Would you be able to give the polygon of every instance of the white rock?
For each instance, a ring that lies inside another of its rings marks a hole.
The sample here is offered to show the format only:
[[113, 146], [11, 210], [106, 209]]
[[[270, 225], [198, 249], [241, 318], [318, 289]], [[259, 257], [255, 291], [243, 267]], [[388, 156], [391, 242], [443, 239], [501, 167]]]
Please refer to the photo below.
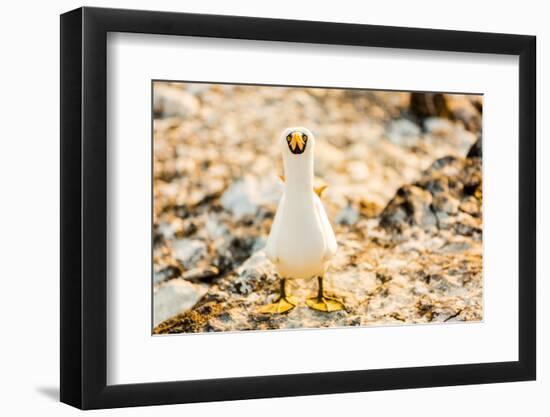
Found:
[[432, 250], [436, 250], [440, 248], [445, 244], [445, 240], [440, 237], [436, 236], [426, 240], [424, 244], [425, 249]]
[[265, 248], [267, 240], [267, 237], [259, 237], [255, 239], [252, 248], [252, 252], [255, 252]]
[[381, 269], [387, 269], [391, 271], [395, 271], [406, 266], [407, 265], [407, 261], [402, 259], [397, 258], [391, 259], [393, 258], [387, 258], [380, 262], [378, 266]]
[[473, 133], [463, 129], [461, 129], [456, 131], [456, 137], [458, 144], [460, 155], [466, 155], [470, 148], [475, 142], [477, 140], [477, 136]]
[[188, 83], [190, 84], [186, 84], [187, 91], [190, 93], [195, 94], [201, 94], [206, 92], [211, 88], [211, 84], [192, 83]]
[[342, 209], [338, 214], [335, 219], [336, 224], [350, 225], [354, 225], [359, 219], [359, 214], [357, 210], [350, 205], [349, 205]]
[[192, 308], [207, 291], [207, 285], [191, 283], [181, 278], [170, 280], [156, 288], [154, 295], [154, 316], [153, 318], [154, 326], [169, 318]]
[[266, 255], [265, 250], [259, 250], [253, 254], [244, 262], [236, 269], [237, 274], [241, 275], [245, 271], [249, 269], [257, 269], [258, 267], [262, 267], [268, 263], [269, 261]]
[[315, 162], [314, 167], [316, 175], [321, 175], [332, 168], [339, 163], [346, 160], [346, 157], [343, 151], [327, 142], [328, 141], [322, 140], [324, 141], [317, 141], [315, 145]]
[[441, 148], [441, 139], [445, 140], [445, 143], [451, 146], [450, 152], [456, 152], [461, 155], [465, 155], [477, 138], [475, 134], [466, 130], [461, 124], [457, 124], [447, 119], [433, 117], [425, 120], [424, 124], [427, 134], [425, 137], [427, 141], [432, 143]]
[[212, 239], [216, 239], [225, 236], [229, 231], [226, 225], [222, 224], [215, 216], [210, 215], [207, 220], [205, 226], [206, 232], [207, 230], [208, 236]]
[[472, 248], [472, 244], [470, 242], [464, 241], [462, 242], [451, 242], [447, 244], [441, 248], [441, 252], [445, 253], [449, 253], [462, 252], [468, 250]]
[[158, 225], [158, 233], [163, 236], [166, 240], [172, 239], [175, 235], [177, 231], [177, 226], [175, 222], [161, 221], [160, 221]]
[[194, 266], [198, 261], [202, 259], [206, 256], [208, 252], [208, 248], [205, 242], [195, 239], [189, 239], [185, 238], [174, 241], [172, 245], [173, 254], [176, 259], [183, 263], [186, 268], [190, 268]]
[[362, 182], [368, 179], [369, 175], [369, 169], [366, 162], [360, 161], [351, 161], [346, 165], [346, 169], [354, 181], [358, 182]]
[[261, 206], [267, 205], [276, 206], [282, 194], [283, 185], [277, 180], [268, 178], [261, 181], [251, 176], [246, 176], [235, 182], [225, 191], [220, 200], [222, 205], [226, 210], [231, 211], [238, 219], [247, 215], [255, 215]]
[[412, 146], [416, 144], [420, 138], [420, 128], [416, 124], [409, 120], [405, 119], [397, 119], [399, 120], [394, 120], [389, 123], [388, 129], [386, 134], [390, 141], [397, 145], [404, 146]]
[[197, 98], [193, 95], [186, 91], [158, 83], [156, 83], [154, 87], [154, 108], [156, 112], [160, 112], [164, 114], [164, 116], [174, 116], [187, 117], [195, 114], [199, 111], [200, 104]]
[[275, 276], [275, 271], [274, 266], [267, 257], [264, 249], [263, 249], [256, 252], [252, 255], [242, 264], [238, 267], [236, 271], [239, 278], [250, 279], [256, 279], [260, 277], [264, 274]]
[[431, 117], [424, 120], [424, 126], [427, 131], [433, 134], [442, 136], [451, 134], [454, 131], [455, 127], [454, 123], [448, 119], [441, 118], [435, 117]]

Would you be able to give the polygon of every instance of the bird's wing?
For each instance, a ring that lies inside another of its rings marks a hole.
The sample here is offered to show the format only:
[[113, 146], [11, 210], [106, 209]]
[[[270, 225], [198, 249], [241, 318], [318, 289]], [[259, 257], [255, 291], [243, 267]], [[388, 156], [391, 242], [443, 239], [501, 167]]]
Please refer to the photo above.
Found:
[[273, 262], [277, 262], [278, 255], [277, 252], [277, 243], [281, 225], [281, 220], [285, 199], [284, 192], [278, 206], [271, 228], [266, 245], [266, 254], [268, 258]]
[[318, 187], [314, 187], [314, 191], [317, 196], [320, 197], [322, 196], [322, 194], [328, 186], [326, 185], [322, 185]]
[[330, 223], [328, 217], [320, 200], [318, 196], [314, 194], [315, 209], [316, 209], [319, 220], [320, 219], [324, 237], [326, 245], [326, 250], [324, 256], [324, 260], [328, 260], [334, 256], [337, 250], [337, 243], [334, 232]]

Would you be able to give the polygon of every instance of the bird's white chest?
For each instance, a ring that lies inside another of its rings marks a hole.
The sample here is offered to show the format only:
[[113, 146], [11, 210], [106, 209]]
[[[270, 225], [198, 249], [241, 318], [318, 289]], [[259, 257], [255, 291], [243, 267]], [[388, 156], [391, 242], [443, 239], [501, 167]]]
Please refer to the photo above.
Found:
[[305, 195], [286, 195], [285, 202], [279, 209], [281, 217], [276, 244], [278, 259], [277, 266], [281, 275], [287, 278], [309, 278], [323, 273], [325, 266], [324, 256], [326, 251], [326, 244], [322, 222], [315, 206], [312, 192]]

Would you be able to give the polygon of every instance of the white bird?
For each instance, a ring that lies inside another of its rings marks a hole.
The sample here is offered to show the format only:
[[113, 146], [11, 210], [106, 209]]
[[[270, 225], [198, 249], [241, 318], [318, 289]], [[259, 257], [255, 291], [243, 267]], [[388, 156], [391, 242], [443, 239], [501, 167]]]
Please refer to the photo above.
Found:
[[265, 306], [261, 309], [261, 313], [282, 313], [292, 310], [296, 305], [295, 299], [287, 295], [285, 287], [286, 279], [304, 279], [317, 277], [319, 286], [317, 295], [306, 300], [306, 304], [313, 309], [328, 312], [345, 309], [343, 303], [334, 298], [325, 296], [323, 288], [323, 279], [329, 260], [336, 254], [337, 244], [335, 236], [319, 196], [324, 188], [314, 190], [313, 185], [314, 172], [313, 167], [314, 159], [315, 137], [308, 129], [301, 127], [284, 129], [280, 139], [280, 144], [283, 160], [285, 188], [277, 209], [266, 246], [266, 254], [276, 267], [281, 283], [279, 296], [274, 303]]

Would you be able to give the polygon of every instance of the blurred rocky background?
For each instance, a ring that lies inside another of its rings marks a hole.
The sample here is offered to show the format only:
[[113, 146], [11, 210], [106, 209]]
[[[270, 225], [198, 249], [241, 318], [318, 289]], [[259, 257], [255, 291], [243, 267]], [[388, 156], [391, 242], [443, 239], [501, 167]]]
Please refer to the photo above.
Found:
[[[154, 333], [202, 332], [461, 321], [482, 320], [482, 148], [481, 144], [482, 96], [416, 93], [155, 82], [154, 87], [154, 211], [153, 246]], [[306, 126], [316, 134], [315, 173], [318, 185], [329, 185], [321, 198], [332, 222], [339, 245], [338, 255], [332, 262], [326, 277], [327, 292], [336, 294], [348, 306], [346, 311], [323, 313], [308, 309], [302, 300], [316, 293], [316, 280], [296, 280], [288, 283], [289, 291], [303, 302], [285, 315], [268, 316], [258, 313], [259, 307], [272, 300], [278, 289], [277, 277], [263, 250], [283, 186], [278, 176], [282, 174], [282, 162], [275, 143], [281, 131], [288, 126]]]

